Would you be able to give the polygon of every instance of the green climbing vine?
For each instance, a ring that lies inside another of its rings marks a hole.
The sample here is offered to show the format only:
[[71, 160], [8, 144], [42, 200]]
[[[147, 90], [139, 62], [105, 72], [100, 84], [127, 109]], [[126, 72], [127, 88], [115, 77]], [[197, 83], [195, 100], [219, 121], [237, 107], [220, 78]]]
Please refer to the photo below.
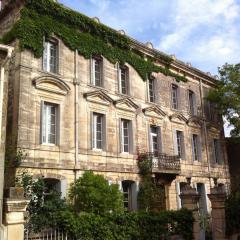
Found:
[[107, 58], [110, 62], [115, 63], [117, 62], [130, 64], [139, 74], [144, 81], [153, 72], [160, 72], [165, 75], [173, 77], [178, 81], [186, 81], [186, 78], [175, 73], [169, 70], [168, 67], [173, 60], [165, 54], [154, 54], [156, 59], [160, 58], [165, 63], [167, 67], [156, 66], [153, 62], [154, 59], [144, 59], [141, 53], [130, 49], [131, 41], [127, 36], [122, 35], [116, 31], [102, 24], [100, 24], [89, 18], [84, 15], [62, 6], [62, 5], [51, 0], [25, 0], [25, 5], [21, 12], [21, 17], [14, 25], [12, 29], [3, 36], [1, 40], [2, 43], [8, 44], [18, 38], [21, 49], [28, 49], [32, 51], [37, 58], [41, 57], [43, 52], [43, 37], [49, 38], [53, 35], [55, 35], [61, 39], [71, 50], [78, 50], [79, 53], [88, 59], [93, 55], [102, 55]]

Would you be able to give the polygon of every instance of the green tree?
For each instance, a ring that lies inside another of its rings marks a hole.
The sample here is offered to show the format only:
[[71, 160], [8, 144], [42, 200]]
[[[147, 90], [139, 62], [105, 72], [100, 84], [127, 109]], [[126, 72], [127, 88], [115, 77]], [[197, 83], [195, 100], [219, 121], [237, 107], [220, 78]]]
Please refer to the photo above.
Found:
[[61, 194], [55, 191], [51, 191], [46, 194], [46, 186], [43, 178], [34, 179], [26, 172], [21, 173], [16, 179], [16, 186], [20, 186], [24, 188], [24, 193], [26, 198], [30, 200], [30, 201], [27, 207], [28, 216], [27, 217], [27, 221], [28, 230], [34, 232], [38, 232], [46, 228], [52, 227], [56, 227], [58, 224], [58, 217], [61, 211], [65, 211], [67, 209], [67, 205], [65, 200], [61, 198]]
[[83, 176], [78, 178], [75, 183], [71, 184], [70, 192], [69, 196], [73, 203], [75, 211], [80, 212], [94, 213], [97, 214], [102, 215], [106, 214], [110, 212], [123, 212], [123, 198], [122, 194], [119, 190], [118, 185], [116, 184], [109, 185], [107, 181], [103, 176], [99, 175], [94, 175], [92, 171], [88, 171], [83, 174]]
[[231, 125], [235, 128], [231, 131], [231, 135], [235, 137], [240, 135], [240, 64], [226, 64], [219, 68], [219, 73], [220, 79], [217, 84], [217, 88], [210, 91], [208, 95], [208, 100], [215, 104], [219, 113], [225, 116], [230, 125]]

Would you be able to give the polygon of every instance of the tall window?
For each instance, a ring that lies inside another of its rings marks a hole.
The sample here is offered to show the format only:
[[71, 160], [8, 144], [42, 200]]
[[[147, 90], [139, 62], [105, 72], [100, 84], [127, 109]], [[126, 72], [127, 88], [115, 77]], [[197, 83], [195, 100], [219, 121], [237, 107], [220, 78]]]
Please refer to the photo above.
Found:
[[159, 127], [152, 125], [150, 127], [150, 151], [154, 153], [156, 153], [160, 151], [160, 131]]
[[45, 102], [44, 101], [42, 108], [42, 143], [51, 144], [56, 144], [57, 126], [57, 106], [58, 105]]
[[104, 115], [96, 113], [93, 113], [93, 125], [92, 123], [93, 128], [93, 132], [92, 137], [93, 137], [92, 141], [93, 149], [103, 149], [103, 129]]
[[188, 92], [189, 104], [189, 110], [191, 115], [194, 115], [195, 113], [195, 95], [193, 91], [189, 90]]
[[53, 41], [45, 41], [44, 44], [43, 62], [43, 67], [44, 71], [55, 73], [57, 73], [58, 69], [58, 46], [57, 42]]
[[131, 123], [130, 121], [125, 119], [121, 119], [121, 146], [122, 152], [127, 153], [131, 152], [130, 151], [130, 147], [131, 139], [130, 140], [131, 134], [130, 135], [131, 127]]
[[150, 102], [155, 102], [155, 79], [151, 78], [150, 78], [148, 82], [149, 99]]
[[218, 164], [222, 164], [223, 162], [223, 152], [221, 148], [220, 140], [218, 139], [213, 139], [213, 156], [214, 162]]
[[178, 109], [178, 86], [174, 84], [173, 83], [171, 91], [172, 99], [172, 108], [174, 109]]
[[196, 161], [200, 160], [200, 152], [201, 150], [199, 144], [199, 136], [195, 134], [193, 134], [192, 137], [192, 148], [193, 156], [193, 160]]
[[120, 83], [119, 81], [120, 87], [120, 93], [123, 94], [129, 94], [129, 71], [127, 67], [125, 66], [121, 66], [119, 69], [119, 76], [120, 80], [119, 78]]
[[176, 149], [177, 155], [181, 158], [183, 158], [184, 154], [184, 144], [183, 133], [182, 131], [178, 131], [177, 129], [176, 134]]
[[102, 87], [102, 81], [103, 65], [103, 61], [101, 57], [94, 57], [96, 58], [92, 58], [92, 83], [95, 87], [96, 86]]
[[122, 181], [122, 187], [123, 195], [123, 199], [124, 207], [125, 211], [131, 211], [132, 209], [132, 188], [133, 182], [129, 181]]

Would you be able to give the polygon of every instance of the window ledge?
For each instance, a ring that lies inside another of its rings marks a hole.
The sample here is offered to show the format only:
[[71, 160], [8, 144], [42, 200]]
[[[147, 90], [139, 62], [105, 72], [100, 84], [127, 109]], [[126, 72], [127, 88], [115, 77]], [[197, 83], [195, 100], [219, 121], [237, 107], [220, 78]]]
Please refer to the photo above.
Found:
[[42, 73], [52, 76], [60, 78], [63, 76], [59, 73], [56, 73], [50, 72], [43, 70], [41, 70]]
[[98, 89], [103, 90], [107, 91], [106, 90], [106, 88], [98, 86], [96, 86], [92, 84], [88, 84], [89, 87]]

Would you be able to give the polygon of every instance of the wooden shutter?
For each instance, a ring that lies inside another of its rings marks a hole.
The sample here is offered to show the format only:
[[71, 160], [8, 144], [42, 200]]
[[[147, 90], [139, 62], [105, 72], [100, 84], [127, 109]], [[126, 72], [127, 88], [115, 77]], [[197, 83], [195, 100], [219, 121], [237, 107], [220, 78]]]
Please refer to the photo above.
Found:
[[61, 198], [66, 198], [67, 196], [67, 180], [66, 179], [62, 179], [60, 182], [60, 188], [61, 194]]
[[107, 132], [106, 119], [106, 115], [102, 115], [102, 150], [107, 151]]
[[61, 140], [60, 135], [60, 125], [61, 127], [60, 121], [61, 117], [59, 116], [61, 116], [61, 112], [60, 105], [56, 105], [56, 132], [55, 137], [56, 135], [55, 143], [58, 145], [60, 145], [60, 138]]
[[90, 148], [93, 149], [94, 147], [94, 114], [92, 111], [90, 114]]
[[217, 142], [217, 148], [218, 158], [218, 162], [219, 164], [223, 164], [224, 161], [223, 158], [224, 160], [223, 155], [224, 153], [222, 144], [220, 140], [220, 138]]
[[133, 184], [132, 182], [131, 189], [132, 202], [131, 206], [132, 204], [132, 209], [133, 211], [137, 211], [137, 199], [138, 191], [138, 187], [136, 182], [134, 182]]
[[181, 199], [179, 195], [180, 195], [181, 191], [180, 193], [180, 183], [177, 181], [175, 182], [176, 186], [176, 193], [177, 207], [179, 209], [181, 209], [182, 205], [181, 203]]
[[45, 133], [43, 131], [44, 127], [43, 129], [43, 124], [45, 124], [44, 121], [44, 113], [45, 115], [44, 108], [44, 101], [41, 101], [40, 108], [40, 144], [44, 143], [43, 142], [43, 137]]
[[129, 133], [129, 153], [132, 153], [133, 155], [134, 151], [134, 134], [133, 123], [134, 122], [130, 121], [127, 123], [129, 124], [128, 128], [129, 132], [128, 135]]
[[161, 154], [163, 151], [163, 145], [162, 140], [161, 127], [159, 126], [157, 127], [158, 139], [158, 150]]
[[174, 154], [177, 155], [178, 155], [178, 151], [177, 138], [177, 130], [174, 129], [173, 134], [173, 138], [174, 150]]
[[48, 57], [49, 52], [48, 48], [49, 48], [48, 44], [49, 43], [44, 41], [44, 45], [43, 58], [43, 70], [45, 71], [49, 71], [48, 66], [49, 62], [48, 64], [49, 59], [49, 55]]
[[181, 158], [184, 159], [185, 159], [185, 143], [184, 134], [181, 130], [181, 144], [182, 154]]
[[198, 154], [198, 160], [201, 161], [202, 161], [202, 142], [200, 137], [198, 134], [197, 138], [197, 142]]
[[122, 120], [120, 117], [119, 122], [119, 138], [120, 142], [119, 146], [120, 150], [119, 148], [120, 152], [123, 152], [124, 148], [123, 147], [123, 139], [122, 124]]
[[195, 161], [195, 157], [194, 148], [194, 144], [193, 133], [191, 136], [191, 142], [192, 156], [192, 161]]
[[94, 60], [92, 57], [90, 60], [90, 83], [93, 85], [95, 85], [95, 67]]

